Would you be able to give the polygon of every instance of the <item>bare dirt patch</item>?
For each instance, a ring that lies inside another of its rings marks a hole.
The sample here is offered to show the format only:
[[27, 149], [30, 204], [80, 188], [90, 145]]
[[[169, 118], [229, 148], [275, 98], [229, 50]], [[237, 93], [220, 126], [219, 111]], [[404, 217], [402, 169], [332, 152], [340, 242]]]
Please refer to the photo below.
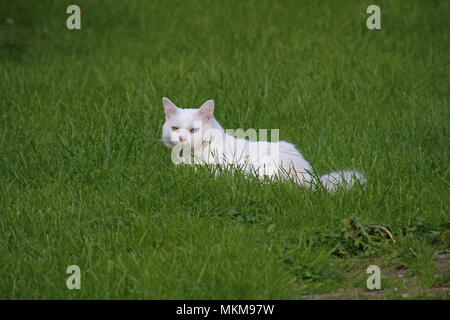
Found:
[[[389, 288], [377, 290], [371, 290], [360, 288], [340, 289], [334, 292], [313, 294], [305, 293], [301, 295], [302, 299], [313, 300], [350, 300], [367, 299], [371, 300], [417, 298], [427, 298], [450, 299], [450, 284], [446, 283], [445, 285], [428, 288], [422, 288], [418, 285], [416, 277], [404, 275], [408, 270], [404, 268], [394, 269], [388, 269], [384, 268], [380, 279], [389, 280], [391, 284]], [[450, 253], [441, 253], [434, 258], [438, 268], [436, 274], [441, 276], [448, 272], [450, 265]], [[352, 274], [363, 274], [364, 270], [360, 272], [352, 272]]]

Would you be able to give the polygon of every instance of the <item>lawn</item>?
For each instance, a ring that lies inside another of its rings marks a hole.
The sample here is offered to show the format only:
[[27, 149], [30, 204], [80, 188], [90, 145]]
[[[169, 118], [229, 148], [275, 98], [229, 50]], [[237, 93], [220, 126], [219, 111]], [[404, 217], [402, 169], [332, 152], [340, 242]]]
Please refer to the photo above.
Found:
[[[308, 299], [311, 295], [341, 292], [340, 298], [349, 298], [348, 292], [367, 298], [367, 266], [379, 265], [382, 279], [378, 298], [449, 298], [450, 275], [447, 261], [440, 265], [434, 257], [450, 251], [449, 145], [449, 57], [450, 3], [446, 1], [375, 1], [381, 8], [381, 30], [368, 30], [366, 9], [374, 1], [250, 1], [169, 1], [7, 0], [0, 3], [0, 299]], [[330, 194], [323, 190], [307, 190], [288, 182], [264, 183], [225, 173], [216, 179], [206, 168], [196, 171], [189, 167], [176, 167], [160, 138], [164, 115], [161, 99], [165, 95], [181, 107], [198, 107], [206, 100], [215, 99], [215, 116], [224, 128], [279, 129], [280, 139], [294, 143], [321, 175], [338, 169], [355, 168], [365, 173], [368, 185]], [[66, 29], [66, 7], [73, 3], [81, 6], [81, 30]], [[66, 285], [69, 265], [78, 265], [81, 272], [81, 290], [69, 290]], [[381, 225], [392, 232], [392, 240], [383, 229], [369, 226]], [[387, 276], [402, 271], [402, 278]]]

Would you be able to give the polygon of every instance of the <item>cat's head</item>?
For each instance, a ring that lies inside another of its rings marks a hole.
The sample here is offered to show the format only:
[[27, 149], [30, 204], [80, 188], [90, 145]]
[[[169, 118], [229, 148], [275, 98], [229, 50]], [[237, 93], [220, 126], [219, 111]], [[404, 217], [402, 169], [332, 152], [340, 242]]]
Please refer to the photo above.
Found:
[[223, 129], [214, 118], [214, 100], [207, 100], [200, 108], [187, 109], [179, 108], [171, 101], [165, 97], [162, 99], [166, 120], [162, 128], [162, 139], [166, 146], [172, 148], [179, 144], [183, 144], [192, 149], [195, 149], [199, 147], [210, 138], [211, 131], [223, 131]]

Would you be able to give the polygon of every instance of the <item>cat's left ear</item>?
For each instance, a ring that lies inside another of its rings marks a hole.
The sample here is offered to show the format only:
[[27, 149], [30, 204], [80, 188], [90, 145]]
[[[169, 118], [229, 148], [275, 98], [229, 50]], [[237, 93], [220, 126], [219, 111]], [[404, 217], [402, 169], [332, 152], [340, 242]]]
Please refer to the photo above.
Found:
[[213, 118], [214, 110], [214, 101], [212, 100], [208, 100], [199, 108], [197, 112], [199, 113], [204, 120], [210, 120]]
[[169, 119], [171, 115], [175, 114], [176, 113], [178, 109], [176, 105], [166, 97], [163, 97], [162, 101], [163, 103], [166, 119]]

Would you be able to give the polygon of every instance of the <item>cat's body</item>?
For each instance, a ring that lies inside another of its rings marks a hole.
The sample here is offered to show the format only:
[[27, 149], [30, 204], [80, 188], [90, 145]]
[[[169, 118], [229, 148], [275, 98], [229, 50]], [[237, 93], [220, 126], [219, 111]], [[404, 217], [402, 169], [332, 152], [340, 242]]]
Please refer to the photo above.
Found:
[[[198, 109], [183, 109], [176, 107], [168, 98], [163, 98], [163, 103], [166, 116], [166, 121], [163, 126], [162, 141], [173, 150], [171, 158], [178, 157], [187, 163], [218, 165], [226, 169], [231, 170], [238, 168], [245, 173], [261, 178], [268, 177], [274, 179], [290, 179], [303, 186], [314, 187], [319, 181], [326, 189], [333, 191], [339, 187], [349, 188], [358, 181], [362, 185], [366, 180], [362, 174], [354, 170], [338, 171], [322, 176], [317, 179], [312, 175], [312, 168], [293, 144], [283, 141], [268, 142], [264, 141], [253, 141], [228, 135], [214, 117], [214, 102], [210, 100], [206, 102]], [[179, 157], [183, 148], [183, 157]]]

